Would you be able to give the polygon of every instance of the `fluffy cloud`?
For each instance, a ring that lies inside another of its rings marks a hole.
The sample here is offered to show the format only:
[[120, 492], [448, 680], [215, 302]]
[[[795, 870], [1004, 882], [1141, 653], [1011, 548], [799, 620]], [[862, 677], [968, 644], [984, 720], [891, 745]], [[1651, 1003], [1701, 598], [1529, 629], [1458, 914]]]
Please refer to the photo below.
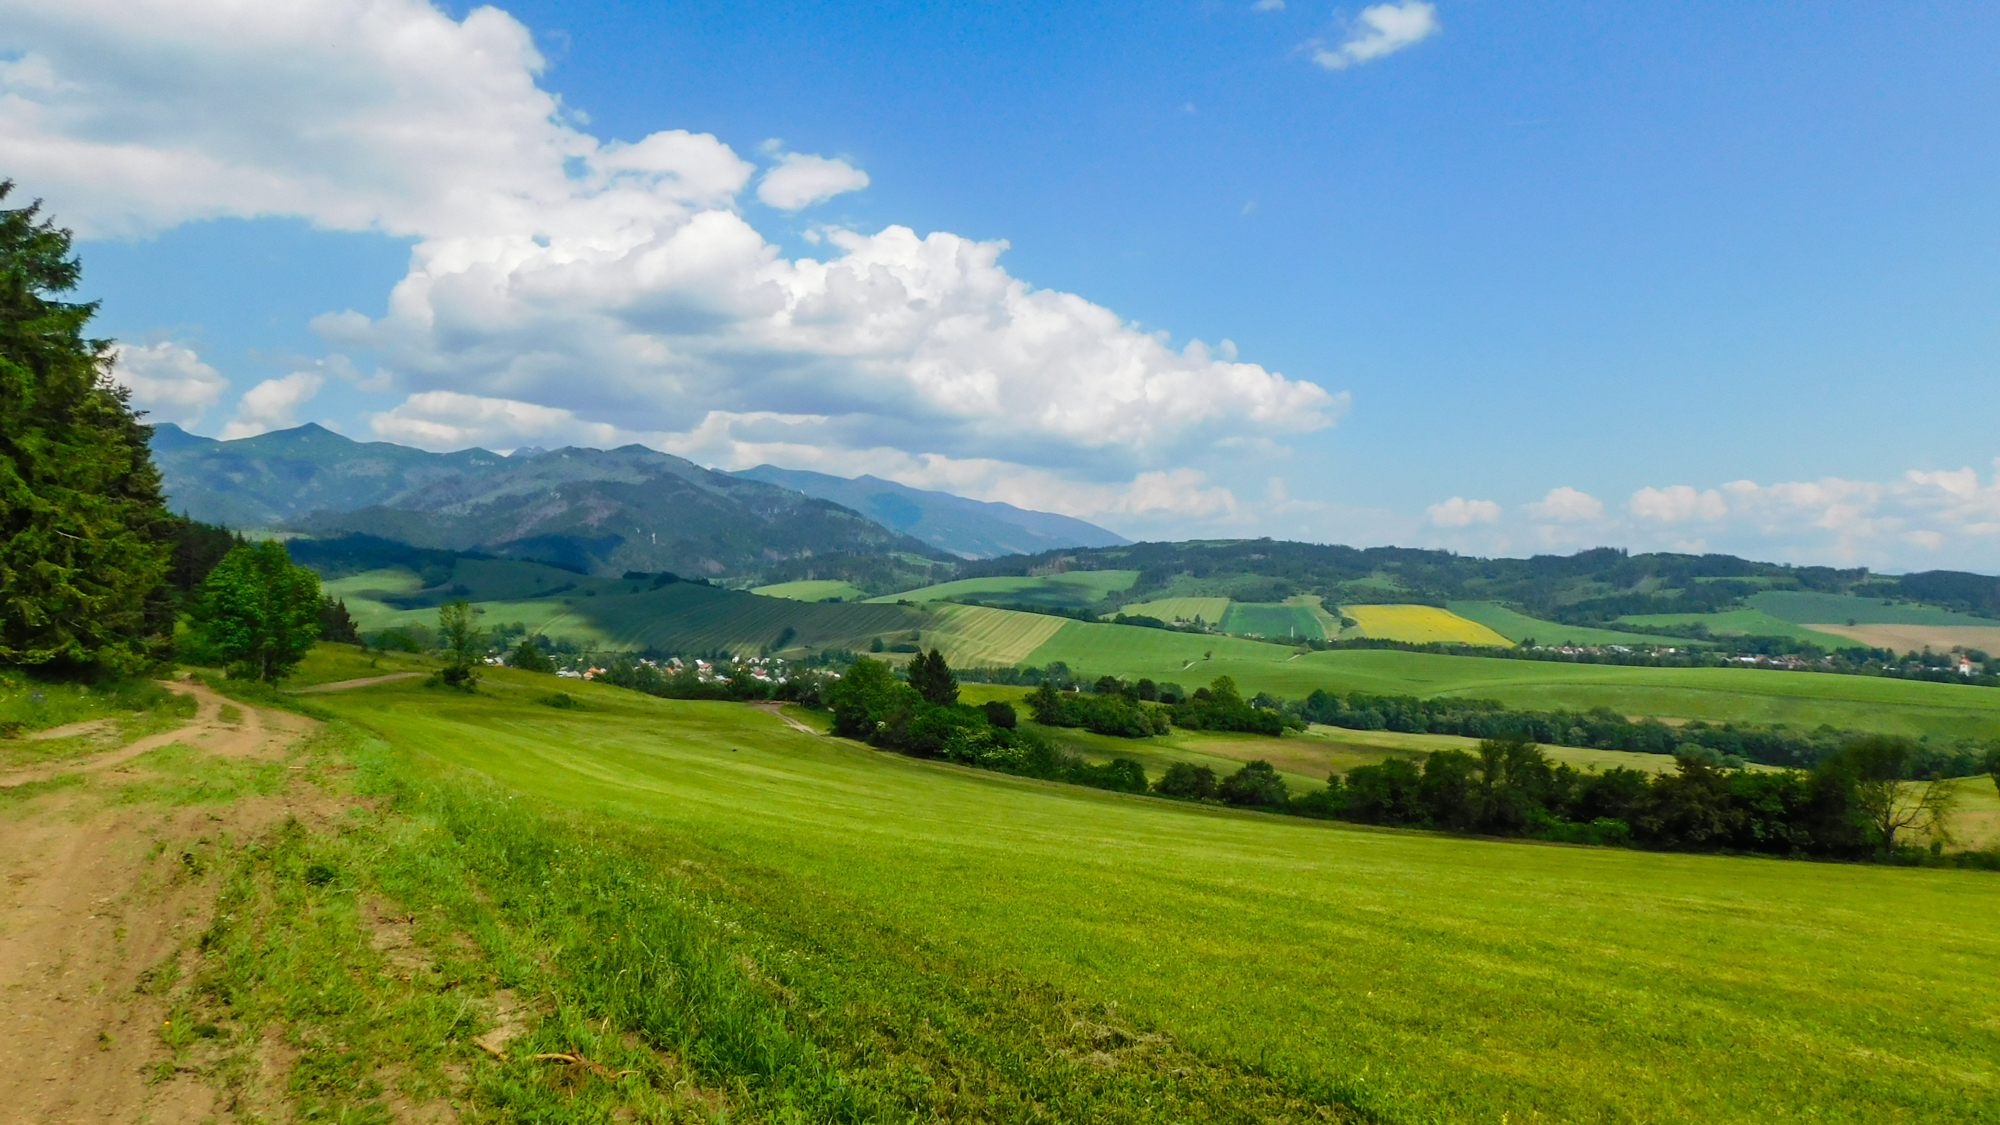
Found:
[[244, 393], [233, 416], [224, 427], [220, 436], [224, 441], [255, 436], [269, 431], [290, 428], [299, 424], [296, 415], [297, 408], [317, 395], [324, 381], [319, 374], [302, 372], [263, 381]]
[[861, 190], [870, 183], [867, 173], [842, 160], [797, 153], [787, 153], [782, 156], [778, 165], [767, 171], [758, 184], [757, 197], [766, 204], [783, 210], [795, 211], [844, 193]]
[[112, 380], [131, 390], [131, 405], [148, 414], [150, 420], [190, 426], [198, 424], [208, 408], [216, 403], [229, 383], [191, 349], [170, 341], [146, 345], [113, 345]]
[[1694, 520], [1715, 521], [1728, 514], [1728, 505], [1720, 493], [1712, 489], [1698, 492], [1688, 485], [1675, 485], [1664, 488], [1643, 488], [1634, 493], [1627, 505], [1629, 511], [1638, 518], [1665, 523], [1678, 523]]
[[1764, 484], [1742, 479], [1703, 489], [1684, 484], [1641, 487], [1616, 511], [1576, 488], [1559, 487], [1511, 512], [1459, 498], [1429, 508], [1429, 532], [1418, 537], [1454, 549], [1497, 554], [1613, 545], [1642, 551], [1723, 552], [1790, 563], [1860, 565], [1891, 571], [1945, 568], [1992, 572], [1995, 549], [2000, 547], [2000, 459], [1995, 459], [1993, 476], [1983, 480], [1976, 469], [1912, 470], [1886, 482], [1832, 478]]
[[1363, 9], [1345, 38], [1335, 47], [1317, 46], [1312, 56], [1314, 62], [1329, 70], [1343, 69], [1388, 55], [1414, 45], [1441, 29], [1434, 5], [1420, 0], [1402, 0], [1402, 2], [1377, 4]]
[[1597, 520], [1602, 518], [1605, 508], [1600, 500], [1573, 487], [1562, 486], [1550, 490], [1541, 501], [1525, 505], [1522, 510], [1533, 519], [1566, 523]]
[[1498, 522], [1502, 513], [1501, 505], [1491, 500], [1470, 500], [1456, 495], [1448, 500], [1428, 507], [1426, 513], [1432, 525], [1441, 528], [1464, 528], [1476, 524], [1492, 524]]
[[[300, 0], [250, 7], [221, 0], [81, 0], [61, 5], [0, 0], [0, 48], [26, 52], [0, 78], [0, 163], [67, 222], [90, 234], [144, 234], [205, 217], [300, 216], [328, 229], [375, 230], [415, 239], [410, 268], [378, 318], [333, 311], [314, 322], [330, 345], [369, 358], [412, 399], [380, 419], [383, 433], [430, 443], [486, 433], [499, 422], [440, 423], [435, 394], [517, 403], [507, 426], [691, 435], [711, 416], [751, 418], [779, 403], [790, 416], [811, 417], [812, 449], [835, 457], [881, 449], [1075, 482], [1078, 492], [1119, 505], [1141, 479], [1192, 489], [1186, 502], [1215, 507], [1213, 489], [1174, 475], [1228, 444], [1333, 426], [1347, 398], [1237, 359], [1233, 347], [1177, 346], [1076, 295], [1032, 288], [998, 263], [1005, 245], [893, 226], [873, 233], [825, 231], [825, 260], [788, 260], [735, 209], [756, 168], [714, 137], [667, 130], [628, 144], [589, 136], [537, 82], [543, 63], [525, 29], [505, 12], [482, 6], [457, 21], [420, 0]], [[866, 174], [841, 161], [789, 153], [757, 185], [760, 199], [790, 209], [866, 183]], [[278, 414], [248, 405], [232, 428], [258, 428]]]

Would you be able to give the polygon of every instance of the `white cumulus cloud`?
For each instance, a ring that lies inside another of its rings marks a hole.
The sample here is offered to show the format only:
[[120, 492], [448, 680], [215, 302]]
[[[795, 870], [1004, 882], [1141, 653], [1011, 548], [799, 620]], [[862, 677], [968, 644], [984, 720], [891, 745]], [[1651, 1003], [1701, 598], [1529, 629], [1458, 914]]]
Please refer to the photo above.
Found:
[[1434, 5], [1420, 0], [1402, 0], [1402, 2], [1377, 4], [1363, 9], [1341, 42], [1333, 46], [1317, 46], [1312, 56], [1314, 62], [1328, 70], [1338, 70], [1386, 56], [1411, 46], [1434, 34], [1441, 28]]
[[1566, 485], [1549, 490], [1542, 500], [1523, 506], [1523, 511], [1533, 519], [1568, 523], [1597, 520], [1603, 518], [1604, 506], [1600, 500], [1580, 490]]
[[303, 372], [263, 381], [244, 393], [233, 416], [225, 425], [220, 436], [223, 441], [255, 436], [270, 431], [298, 426], [297, 409], [316, 395], [323, 385], [323, 377], [314, 373]]
[[[751, 419], [782, 409], [789, 443], [834, 460], [884, 449], [942, 464], [1002, 465], [1022, 479], [1059, 481], [1112, 506], [1142, 504], [1137, 486], [1185, 493], [1176, 503], [1225, 510], [1200, 463], [1234, 468], [1215, 451], [1331, 427], [1347, 409], [1347, 397], [1196, 342], [1179, 345], [1077, 295], [1032, 287], [999, 264], [1007, 244], [891, 225], [873, 233], [824, 230], [821, 258], [788, 259], [736, 209], [757, 168], [716, 137], [669, 129], [629, 142], [591, 136], [538, 81], [543, 64], [525, 28], [500, 9], [479, 6], [458, 20], [420, 0], [295, 0], [260, 6], [221, 0], [79, 0], [61, 5], [0, 0], [0, 48], [37, 63], [0, 73], [0, 163], [63, 221], [89, 234], [143, 235], [202, 218], [296, 216], [330, 229], [379, 231], [413, 239], [410, 266], [379, 317], [333, 309], [313, 322], [323, 339], [411, 398], [373, 422], [386, 437], [497, 444], [498, 417], [445, 419], [437, 394], [521, 404], [501, 411], [512, 430], [690, 435], [713, 417]], [[840, 160], [785, 153], [757, 185], [760, 199], [790, 209], [866, 184], [866, 173]], [[230, 426], [239, 433], [270, 427], [283, 414], [265, 383]]]
[[1492, 524], [1498, 522], [1502, 514], [1501, 506], [1496, 502], [1489, 500], [1469, 500], [1457, 495], [1445, 501], [1429, 506], [1425, 511], [1433, 526], [1444, 528], [1462, 528], [1477, 524]]
[[1668, 523], [1678, 523], [1692, 520], [1717, 521], [1728, 513], [1728, 506], [1723, 496], [1714, 489], [1699, 491], [1688, 485], [1673, 485], [1663, 488], [1646, 487], [1635, 492], [1627, 503], [1628, 511], [1642, 519]]
[[807, 154], [788, 153], [781, 156], [779, 164], [767, 171], [758, 183], [757, 196], [763, 203], [782, 210], [795, 211], [841, 194], [860, 190], [868, 186], [870, 180], [866, 172], [842, 160]]
[[131, 390], [131, 406], [148, 414], [150, 420], [192, 426], [199, 423], [207, 409], [215, 404], [230, 383], [187, 346], [170, 341], [144, 345], [117, 344], [113, 346], [112, 381]]

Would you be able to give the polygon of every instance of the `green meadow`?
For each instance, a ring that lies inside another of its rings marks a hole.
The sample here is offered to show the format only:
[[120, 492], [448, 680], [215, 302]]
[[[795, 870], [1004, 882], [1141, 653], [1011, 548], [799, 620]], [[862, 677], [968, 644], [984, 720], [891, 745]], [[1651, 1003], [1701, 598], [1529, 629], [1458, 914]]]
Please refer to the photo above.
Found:
[[1454, 600], [1447, 603], [1447, 608], [1460, 616], [1483, 625], [1515, 643], [1531, 639], [1542, 645], [1655, 645], [1676, 643], [1671, 639], [1652, 635], [1562, 624], [1531, 617], [1491, 601]]
[[1809, 642], [1829, 650], [1854, 645], [1854, 641], [1832, 634], [1816, 631], [1756, 608], [1744, 608], [1713, 613], [1632, 615], [1620, 618], [1619, 622], [1650, 626], [1680, 626], [1703, 625], [1711, 634], [1749, 636], [1778, 636]]
[[1139, 572], [1135, 570], [1105, 570], [1101, 571], [1076, 571], [1044, 576], [1000, 576], [957, 580], [872, 599], [876, 602], [910, 601], [915, 603], [951, 599], [1013, 603], [1055, 607], [1078, 607], [1096, 604], [1110, 594], [1128, 589], [1136, 582]]
[[[561, 711], [538, 703], [559, 681], [500, 670], [472, 697], [401, 682], [313, 698], [315, 705], [379, 737], [413, 787], [442, 790], [487, 778], [525, 808], [644, 847], [716, 898], [708, 914], [742, 929], [772, 987], [793, 997], [787, 1024], [861, 1059], [928, 1059], [952, 1044], [1036, 1068], [1038, 1058], [1086, 1060], [1061, 1087], [1135, 1081], [1101, 1103], [1037, 1109], [1024, 1102], [966, 1103], [967, 1079], [935, 1068], [904, 1076], [932, 1107], [918, 1116], [1021, 1120], [1302, 1120], [1313, 1103], [1335, 1118], [1399, 1122], [1804, 1120], [1865, 1123], [2000, 1120], [2000, 997], [1990, 969], [2000, 955], [2000, 885], [1990, 873], [1823, 864], [1512, 843], [1296, 821], [1042, 783], [894, 756], [787, 726], [780, 716], [741, 705], [659, 700], [595, 685], [562, 684], [586, 709]], [[1094, 1055], [1042, 1031], [1009, 1039], [980, 1015], [1040, 996], [1066, 1015], [1052, 1026], [1098, 1028]], [[1173, 1099], [1218, 1072], [1286, 1109]], [[863, 1025], [894, 1019], [911, 996], [952, 996], [896, 1038]], [[901, 983], [869, 1000], [833, 979]], [[1151, 1071], [1138, 1045], [1174, 1056]]]
[[1964, 685], [1742, 668], [1644, 668], [1378, 650], [1300, 651], [1275, 643], [1068, 621], [1025, 659], [1031, 665], [1060, 660], [1083, 672], [1179, 682], [1191, 688], [1229, 674], [1246, 693], [1262, 691], [1293, 699], [1319, 689], [1427, 697], [1441, 695], [1497, 699], [1513, 707], [1537, 709], [1608, 707], [1622, 714], [1817, 727], [1821, 724], [1918, 736], [2000, 738], [2000, 690]]

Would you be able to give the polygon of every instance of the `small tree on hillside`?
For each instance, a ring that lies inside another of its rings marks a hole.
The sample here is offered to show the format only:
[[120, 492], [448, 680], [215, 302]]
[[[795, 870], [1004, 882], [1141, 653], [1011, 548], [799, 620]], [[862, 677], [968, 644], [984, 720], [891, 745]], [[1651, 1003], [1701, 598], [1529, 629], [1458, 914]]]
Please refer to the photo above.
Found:
[[551, 673], [555, 671], [554, 662], [537, 647], [532, 638], [524, 637], [508, 661], [514, 668], [528, 672]]
[[958, 683], [939, 650], [934, 648], [927, 654], [920, 654], [912, 660], [909, 671], [909, 683], [925, 701], [935, 705], [944, 706], [956, 704], [959, 692]]
[[440, 606], [438, 611], [439, 646], [446, 663], [433, 677], [431, 681], [467, 691], [475, 691], [485, 647], [484, 633], [475, 624], [476, 610], [467, 602], [461, 599]]
[[282, 543], [271, 540], [233, 548], [211, 571], [203, 583], [194, 617], [207, 650], [224, 663], [231, 677], [271, 681], [285, 676], [299, 663], [319, 635], [322, 600], [317, 573], [292, 563]]
[[1856, 803], [1886, 852], [1894, 852], [1898, 832], [1926, 832], [1942, 838], [1956, 791], [1952, 781], [1936, 778], [1923, 781], [1908, 777], [1917, 749], [1909, 740], [1885, 735], [1869, 735], [1849, 743], [1839, 753], [1839, 765], [1851, 776]]

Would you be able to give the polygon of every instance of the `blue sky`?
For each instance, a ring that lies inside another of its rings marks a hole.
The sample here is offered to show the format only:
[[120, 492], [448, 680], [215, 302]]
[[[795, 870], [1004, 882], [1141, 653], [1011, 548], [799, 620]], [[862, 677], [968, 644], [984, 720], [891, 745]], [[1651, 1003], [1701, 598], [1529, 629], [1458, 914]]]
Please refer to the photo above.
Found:
[[[154, 413], [217, 434], [308, 420], [430, 447], [639, 440], [727, 468], [762, 459], [1069, 511], [1139, 537], [1254, 534], [1521, 554], [1609, 543], [1885, 567], [1995, 569], [2000, 517], [1993, 420], [2000, 405], [1999, 12], [1990, 5], [1182, 4], [1080, 6], [509, 4], [500, 12], [388, 2], [369, 20], [338, 0], [305, 0], [249, 25], [193, 4], [0, 4], [0, 81], [27, 126], [0, 130], [0, 170], [82, 232], [87, 284]], [[634, 143], [672, 129], [694, 135], [652, 151]], [[116, 81], [90, 70], [92, 57], [126, 62]]]

